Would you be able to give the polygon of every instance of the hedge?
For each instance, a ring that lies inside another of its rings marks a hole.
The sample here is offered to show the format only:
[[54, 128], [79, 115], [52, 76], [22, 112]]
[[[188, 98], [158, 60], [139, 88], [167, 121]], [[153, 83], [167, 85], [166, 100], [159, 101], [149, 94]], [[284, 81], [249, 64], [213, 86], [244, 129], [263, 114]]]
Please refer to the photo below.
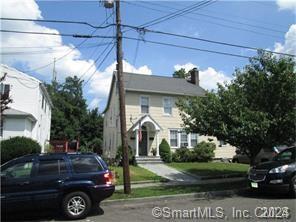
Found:
[[168, 163], [172, 162], [172, 157], [170, 145], [168, 143], [165, 139], [162, 139], [162, 141], [160, 145], [159, 146], [159, 153], [161, 158], [164, 162]]
[[34, 140], [30, 138], [24, 137], [12, 137], [12, 138], [5, 140], [1, 141], [1, 164], [13, 159], [24, 155], [36, 153], [40, 153], [41, 151], [41, 147], [39, 143]]

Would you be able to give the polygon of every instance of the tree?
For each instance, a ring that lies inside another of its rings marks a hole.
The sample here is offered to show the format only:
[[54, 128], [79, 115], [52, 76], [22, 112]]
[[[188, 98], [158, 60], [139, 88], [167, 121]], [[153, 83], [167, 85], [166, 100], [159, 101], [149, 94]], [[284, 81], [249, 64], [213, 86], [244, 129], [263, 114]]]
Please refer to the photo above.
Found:
[[3, 84], [4, 81], [6, 77], [7, 73], [3, 73], [5, 74], [1, 77], [0, 78], [1, 90], [0, 94], [1, 110], [1, 117], [2, 119], [2, 115], [4, 111], [5, 110], [9, 108], [8, 105], [10, 103], [12, 103], [12, 100], [9, 95], [9, 90], [6, 90], [4, 85]]
[[81, 148], [84, 150], [91, 150], [96, 152], [100, 152], [103, 134], [103, 118], [98, 111], [98, 109], [88, 110], [87, 107], [86, 101], [83, 96], [83, 92], [82, 87], [83, 81], [77, 77], [73, 77], [67, 77], [64, 83], [60, 84], [56, 82], [47, 85], [48, 92], [51, 96], [54, 107], [52, 111], [51, 139], [56, 140], [63, 140], [65, 139], [70, 141], [75, 139], [80, 141]]
[[188, 79], [190, 76], [190, 72], [185, 72], [187, 71], [183, 68], [182, 68], [178, 70], [173, 73], [173, 77], [176, 78], [181, 78]]
[[296, 83], [295, 62], [291, 58], [283, 57], [275, 57], [268, 53], [259, 52], [258, 55], [250, 60], [250, 64], [245, 66], [242, 70], [237, 69], [234, 74], [234, 78], [230, 83], [225, 86], [219, 85], [217, 92], [207, 92], [204, 98], [188, 98], [181, 100], [177, 104], [181, 111], [181, 116], [187, 130], [193, 131], [205, 135], [214, 136], [221, 140], [223, 140], [245, 152], [251, 159], [252, 166], [255, 158], [262, 148], [266, 150], [271, 150], [273, 146], [285, 144], [289, 145], [295, 142], [296, 118], [296, 111], [295, 107], [296, 97]]

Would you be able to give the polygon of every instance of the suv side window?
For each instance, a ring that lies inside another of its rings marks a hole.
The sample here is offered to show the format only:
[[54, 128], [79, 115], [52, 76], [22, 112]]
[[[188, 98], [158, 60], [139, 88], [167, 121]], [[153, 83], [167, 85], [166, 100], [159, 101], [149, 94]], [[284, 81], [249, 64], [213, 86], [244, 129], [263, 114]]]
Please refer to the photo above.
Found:
[[96, 160], [95, 156], [72, 156], [70, 157], [74, 172], [77, 173], [82, 173], [97, 172], [102, 170], [103, 169], [101, 165], [97, 159]]
[[52, 160], [41, 160], [39, 161], [39, 165], [37, 173], [38, 176], [53, 175], [58, 175], [65, 174], [67, 173], [67, 169], [65, 160], [61, 159], [54, 159]]
[[17, 163], [7, 168], [1, 172], [1, 175], [3, 175], [7, 177], [8, 178], [18, 179], [19, 178], [29, 178], [31, 175], [32, 168], [33, 166], [33, 162], [31, 161], [27, 161], [25, 162]]

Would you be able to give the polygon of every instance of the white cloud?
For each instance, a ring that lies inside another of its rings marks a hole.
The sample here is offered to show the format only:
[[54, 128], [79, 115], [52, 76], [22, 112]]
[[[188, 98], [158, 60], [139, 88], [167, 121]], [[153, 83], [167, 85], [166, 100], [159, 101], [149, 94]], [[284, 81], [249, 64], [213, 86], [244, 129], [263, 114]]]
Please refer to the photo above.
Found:
[[295, 14], [296, 10], [296, 1], [294, 0], [277, 0], [276, 2], [280, 9], [281, 10], [293, 10]]
[[174, 65], [174, 68], [176, 71], [182, 69], [182, 68], [185, 69], [186, 72], [191, 71], [189, 70], [193, 70], [192, 69], [197, 67], [198, 68], [197, 66], [189, 62], [189, 63], [184, 64], [182, 65], [178, 64]]
[[[89, 106], [92, 108], [98, 105], [102, 99], [104, 99], [108, 97], [111, 81], [113, 73], [116, 68], [116, 62], [113, 62], [112, 64], [107, 67], [106, 67], [104, 71], [97, 71], [93, 77], [90, 86], [88, 93], [93, 94], [94, 98], [91, 102]], [[136, 73], [141, 74], [151, 75], [152, 73], [151, 69], [150, 69], [145, 65], [137, 68], [128, 63], [127, 61], [123, 60], [123, 68], [124, 72]]]
[[[107, 97], [109, 90], [112, 74], [115, 68], [116, 64], [115, 62], [109, 66], [103, 71], [96, 70], [96, 66], [90, 66], [95, 62], [92, 60], [87, 60], [81, 59], [81, 52], [72, 45], [68, 45], [64, 44], [61, 36], [36, 35], [9, 33], [2, 33], [1, 40], [1, 45], [7, 47], [46, 47], [47, 53], [37, 54], [26, 54], [3, 56], [1, 62], [11, 66], [17, 64], [21, 64], [27, 67], [28, 70], [37, 68], [53, 62], [54, 58], [64, 57], [56, 62], [56, 70], [58, 74], [58, 79], [63, 81], [66, 76], [73, 75], [81, 76], [90, 67], [91, 67], [83, 78], [87, 79], [93, 73], [95, 73], [89, 84], [90, 88], [86, 92], [93, 95], [94, 99], [90, 102], [89, 107], [92, 108], [98, 107], [99, 103]], [[8, 0], [1, 2], [1, 17], [16, 18], [21, 18], [42, 19], [42, 14], [35, 0]], [[1, 28], [4, 29], [24, 31], [59, 33], [59, 31], [33, 22], [5, 21], [1, 21]], [[124, 60], [123, 65], [124, 71], [128, 72], [146, 74], [152, 74], [151, 70], [146, 65], [136, 68]], [[52, 74], [53, 64], [37, 71], [39, 74], [50, 78]], [[18, 49], [14, 48], [5, 48], [5, 52], [22, 51], [39, 51], [45, 49], [25, 48]], [[67, 57], [63, 55], [68, 54]]]
[[[217, 71], [213, 68], [211, 67], [206, 68], [208, 69], [203, 70], [199, 70], [200, 78], [200, 83], [201, 87], [202, 87], [209, 90], [216, 89], [217, 87], [217, 83], [224, 84], [224, 82], [230, 82], [231, 78], [227, 76], [221, 71]], [[193, 64], [189, 62], [183, 65], [178, 65], [180, 64], [175, 65], [174, 68], [176, 70], [180, 70], [178, 69], [184, 68], [186, 72], [187, 72], [196, 67], [198, 68], [198, 66]]]
[[[9, 33], [2, 33], [1, 44], [6, 47], [42, 47], [40, 48], [5, 48], [2, 52], [9, 53], [17, 51], [26, 51], [28, 52], [46, 50], [46, 53], [32, 53], [13, 55], [6, 55], [2, 57], [2, 63], [4, 63], [12, 66], [17, 63], [25, 65], [27, 70], [34, 69], [48, 64], [53, 62], [54, 58], [59, 58], [68, 53], [70, 53], [62, 59], [56, 62], [56, 68], [59, 79], [64, 79], [65, 76], [72, 75], [80, 76], [83, 72], [88, 67], [93, 63], [93, 60], [84, 60], [80, 58], [81, 54], [79, 50], [74, 49], [73, 45], [67, 45], [63, 43], [61, 36], [38, 35]], [[16, 18], [21, 18], [42, 19], [41, 12], [35, 0], [10, 0], [1, 2], [1, 17]], [[1, 20], [2, 29], [16, 30], [21, 31], [45, 32], [54, 33], [59, 33], [59, 31], [34, 23], [36, 22], [5, 21]], [[45, 76], [51, 76], [53, 66], [52, 64], [47, 67], [37, 70], [38, 74]]]
[[274, 51], [284, 53], [292, 54], [296, 55], [296, 24], [292, 24], [294, 25], [291, 25], [288, 31], [285, 35], [285, 41], [283, 44], [278, 42], [275, 43], [274, 47]]

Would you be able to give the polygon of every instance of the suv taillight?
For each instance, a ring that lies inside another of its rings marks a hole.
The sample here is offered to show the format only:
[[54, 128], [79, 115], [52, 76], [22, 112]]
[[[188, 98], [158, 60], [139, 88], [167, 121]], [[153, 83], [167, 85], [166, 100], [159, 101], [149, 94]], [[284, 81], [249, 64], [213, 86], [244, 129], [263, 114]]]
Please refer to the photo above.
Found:
[[105, 183], [108, 185], [112, 185], [112, 173], [110, 172], [104, 174]]

